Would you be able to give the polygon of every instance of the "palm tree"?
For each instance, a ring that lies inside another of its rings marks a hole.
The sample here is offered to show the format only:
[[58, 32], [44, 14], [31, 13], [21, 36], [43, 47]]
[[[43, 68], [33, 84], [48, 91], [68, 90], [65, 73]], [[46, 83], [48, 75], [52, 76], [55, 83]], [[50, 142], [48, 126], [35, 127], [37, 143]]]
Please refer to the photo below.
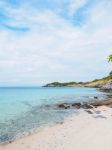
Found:
[[111, 62], [112, 62], [112, 54], [110, 55], [109, 56], [108, 61]]
[[[112, 62], [112, 54], [110, 55], [109, 56], [108, 61], [111, 62]], [[112, 78], [112, 70], [109, 75], [110, 77], [111, 80]]]

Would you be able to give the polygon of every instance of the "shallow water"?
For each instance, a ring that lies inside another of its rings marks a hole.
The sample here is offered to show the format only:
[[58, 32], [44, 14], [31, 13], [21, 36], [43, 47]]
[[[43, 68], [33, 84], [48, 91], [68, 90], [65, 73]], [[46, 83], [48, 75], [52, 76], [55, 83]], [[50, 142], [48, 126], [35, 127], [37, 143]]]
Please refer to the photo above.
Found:
[[[105, 98], [105, 94], [104, 94], [93, 88], [85, 88], [79, 87], [75, 88], [73, 87], [67, 88], [69, 87], [61, 88], [51, 88], [39, 87], [33, 88], [0, 88], [0, 142], [2, 143], [14, 140], [17, 137], [30, 132], [35, 129], [37, 129], [40, 127], [57, 122], [62, 122], [64, 118], [73, 112], [75, 110], [57, 110], [52, 108], [42, 107], [41, 106], [50, 104], [55, 104], [61, 102], [74, 102], [89, 101], [94, 99], [94, 96], [98, 96], [99, 100]], [[77, 112], [76, 109], [75, 112]]]

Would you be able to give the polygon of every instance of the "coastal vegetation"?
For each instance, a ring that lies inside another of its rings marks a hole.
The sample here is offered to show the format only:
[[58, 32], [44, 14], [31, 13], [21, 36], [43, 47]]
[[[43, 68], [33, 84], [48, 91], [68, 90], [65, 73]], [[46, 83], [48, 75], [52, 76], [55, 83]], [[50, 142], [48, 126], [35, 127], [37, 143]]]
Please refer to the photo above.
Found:
[[96, 79], [92, 81], [88, 82], [63, 82], [65, 83], [57, 82], [53, 82], [45, 85], [45, 87], [98, 87], [98, 88], [107, 84], [112, 78], [112, 72], [110, 72], [110, 74], [108, 76], [101, 79]]
[[[108, 61], [111, 62], [112, 62], [112, 54], [110, 55], [109, 56]], [[109, 75], [112, 80], [112, 70]]]
[[109, 58], [108, 61], [110, 62], [111, 61], [112, 63], [112, 53], [110, 56], [109, 54]]

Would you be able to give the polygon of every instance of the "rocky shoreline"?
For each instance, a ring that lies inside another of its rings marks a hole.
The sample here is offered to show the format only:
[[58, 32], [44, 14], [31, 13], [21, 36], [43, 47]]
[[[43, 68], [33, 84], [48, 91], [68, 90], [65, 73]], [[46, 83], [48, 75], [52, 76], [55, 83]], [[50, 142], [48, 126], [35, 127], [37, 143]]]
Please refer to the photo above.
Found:
[[112, 83], [108, 84], [104, 86], [102, 86], [99, 90], [103, 92], [112, 92]]
[[99, 101], [97, 96], [94, 97], [94, 101], [92, 102], [69, 102], [71, 103], [67, 102], [59, 103], [52, 106], [50, 105], [46, 105], [43, 107], [46, 107], [50, 109], [50, 108], [59, 109], [63, 109], [61, 110], [68, 109], [91, 109], [96, 108], [100, 106], [107, 106], [112, 107], [112, 95], [107, 95], [107, 99], [102, 101], [102, 100]]
[[96, 108], [100, 106], [105, 106], [112, 107], [112, 95], [107, 95], [107, 98], [104, 100], [98, 100], [98, 98], [99, 97], [95, 96], [93, 101], [89, 102], [72, 102], [68, 103], [70, 102], [65, 102], [52, 105], [47, 105], [41, 106], [48, 109], [56, 109], [60, 110], [75, 109], [79, 109], [90, 110]]

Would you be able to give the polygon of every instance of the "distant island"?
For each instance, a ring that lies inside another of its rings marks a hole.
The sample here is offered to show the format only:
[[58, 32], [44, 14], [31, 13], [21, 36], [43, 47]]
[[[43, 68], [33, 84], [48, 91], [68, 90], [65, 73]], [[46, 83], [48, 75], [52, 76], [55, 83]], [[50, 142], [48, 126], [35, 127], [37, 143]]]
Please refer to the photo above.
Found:
[[88, 82], [65, 82], [63, 83], [59, 82], [55, 82], [49, 83], [43, 86], [46, 87], [88, 87], [99, 88], [103, 88], [108, 85], [110, 90], [110, 85], [112, 89], [112, 76], [111, 72], [108, 76], [101, 79], [96, 79], [92, 81]]

